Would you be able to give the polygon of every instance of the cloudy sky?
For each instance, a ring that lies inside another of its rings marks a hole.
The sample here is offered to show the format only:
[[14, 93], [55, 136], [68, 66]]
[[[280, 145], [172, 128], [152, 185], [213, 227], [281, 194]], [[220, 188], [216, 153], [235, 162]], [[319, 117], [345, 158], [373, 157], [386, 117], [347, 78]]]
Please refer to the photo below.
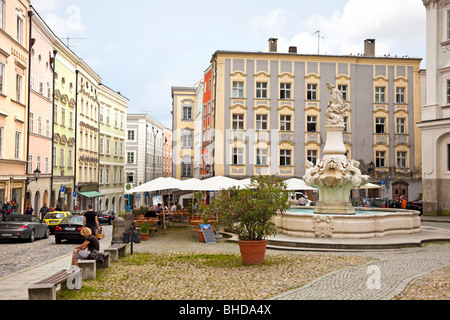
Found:
[[201, 79], [215, 50], [268, 51], [268, 38], [278, 38], [278, 52], [287, 52], [289, 46], [297, 46], [299, 53], [318, 53], [318, 30], [320, 30], [320, 54], [330, 54], [345, 55], [363, 53], [365, 39], [376, 39], [376, 56], [387, 54], [423, 58], [422, 68], [425, 68], [425, 8], [420, 0], [271, 0], [168, 0], [164, 1], [144, 0], [30, 0], [33, 6], [54, 32], [61, 39], [101, 77], [104, 84], [130, 98], [128, 113], [146, 113], [171, 128], [171, 86], [192, 86]]

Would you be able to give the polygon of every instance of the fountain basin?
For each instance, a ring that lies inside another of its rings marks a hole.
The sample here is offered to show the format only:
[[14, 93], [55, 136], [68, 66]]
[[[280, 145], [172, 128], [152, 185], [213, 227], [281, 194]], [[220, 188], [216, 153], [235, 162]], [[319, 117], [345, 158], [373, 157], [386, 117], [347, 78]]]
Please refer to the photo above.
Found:
[[320, 238], [355, 239], [382, 237], [393, 234], [411, 234], [420, 232], [421, 220], [419, 211], [376, 208], [357, 208], [356, 213], [352, 215], [344, 214], [319, 214], [313, 213], [314, 207], [292, 207], [291, 210], [277, 216], [274, 221], [279, 231], [286, 235], [299, 237]]

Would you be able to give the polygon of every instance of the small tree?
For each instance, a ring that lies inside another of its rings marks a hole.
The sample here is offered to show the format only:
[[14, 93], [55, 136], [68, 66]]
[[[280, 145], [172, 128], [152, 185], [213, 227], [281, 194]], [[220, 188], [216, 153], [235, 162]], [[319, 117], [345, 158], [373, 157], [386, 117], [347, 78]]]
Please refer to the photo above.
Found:
[[289, 207], [288, 194], [285, 183], [279, 178], [275, 176], [259, 176], [251, 179], [250, 189], [242, 189], [234, 187], [230, 189], [222, 191], [212, 202], [207, 208], [210, 214], [214, 214], [219, 216], [219, 225], [232, 232], [237, 234], [240, 240], [262, 240], [271, 235], [275, 235], [277, 230], [272, 218], [278, 214], [286, 211]]

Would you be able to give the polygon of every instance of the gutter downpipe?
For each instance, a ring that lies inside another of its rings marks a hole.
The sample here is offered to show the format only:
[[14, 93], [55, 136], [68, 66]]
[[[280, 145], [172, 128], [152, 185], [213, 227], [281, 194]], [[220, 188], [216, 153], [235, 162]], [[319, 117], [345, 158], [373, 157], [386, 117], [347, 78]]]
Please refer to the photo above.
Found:
[[29, 42], [28, 65], [28, 89], [27, 100], [28, 98], [27, 105], [27, 125], [26, 134], [27, 144], [26, 149], [25, 170], [26, 176], [25, 193], [23, 199], [23, 208], [25, 211], [26, 203], [26, 196], [28, 189], [29, 180], [28, 175], [30, 174], [28, 161], [29, 157], [29, 151], [30, 129], [30, 123], [31, 103], [30, 99], [31, 95], [31, 88], [30, 84], [31, 78], [31, 59], [32, 57], [31, 50], [36, 40], [32, 38], [32, 19], [33, 13], [30, 9], [28, 12], [29, 22]]

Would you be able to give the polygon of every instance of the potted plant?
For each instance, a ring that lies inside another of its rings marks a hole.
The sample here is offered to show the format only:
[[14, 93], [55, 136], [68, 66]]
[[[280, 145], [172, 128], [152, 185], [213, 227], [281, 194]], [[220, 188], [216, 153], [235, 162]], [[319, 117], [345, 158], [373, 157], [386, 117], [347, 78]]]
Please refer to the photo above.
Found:
[[140, 225], [140, 229], [141, 239], [143, 241], [148, 240], [149, 232], [149, 227], [150, 227], [149, 223], [145, 222]]
[[273, 218], [279, 213], [285, 212], [289, 207], [288, 194], [285, 183], [279, 178], [275, 176], [259, 176], [251, 179], [251, 187], [247, 189], [242, 189], [234, 187], [230, 189], [222, 191], [212, 202], [208, 207], [211, 214], [220, 215], [219, 221], [219, 225], [232, 232], [237, 234], [241, 254], [244, 264], [261, 264], [264, 260], [267, 242], [267, 237], [275, 235], [277, 230]]

